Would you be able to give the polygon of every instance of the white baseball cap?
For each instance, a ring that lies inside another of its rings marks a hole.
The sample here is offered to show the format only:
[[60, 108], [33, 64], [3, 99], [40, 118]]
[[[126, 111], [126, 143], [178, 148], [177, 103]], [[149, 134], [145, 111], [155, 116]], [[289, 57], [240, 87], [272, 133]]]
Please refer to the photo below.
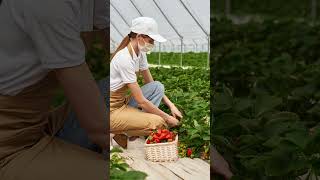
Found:
[[131, 31], [138, 34], [142, 34], [147, 35], [153, 39], [154, 40], [159, 42], [163, 42], [168, 41], [158, 33], [158, 25], [154, 19], [149, 17], [139, 17], [132, 20], [132, 25], [130, 28]]

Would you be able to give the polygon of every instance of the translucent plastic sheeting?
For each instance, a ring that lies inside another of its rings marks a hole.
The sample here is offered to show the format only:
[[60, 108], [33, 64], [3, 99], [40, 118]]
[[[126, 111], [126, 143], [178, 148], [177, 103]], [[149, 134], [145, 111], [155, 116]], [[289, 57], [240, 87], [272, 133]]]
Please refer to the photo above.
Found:
[[[210, 0], [111, 0], [110, 13], [111, 23], [110, 21], [111, 35], [111, 52], [120, 43], [124, 36], [125, 36], [130, 32], [129, 28], [133, 19], [140, 16], [145, 16], [154, 18], [157, 22], [159, 26], [159, 33], [169, 40], [165, 43], [161, 43], [161, 49], [157, 42], [154, 51], [159, 51], [181, 52], [181, 51], [186, 52], [190, 51], [197, 52], [204, 52], [208, 51], [208, 39], [210, 36]], [[183, 47], [181, 50], [181, 41], [183, 43]]]

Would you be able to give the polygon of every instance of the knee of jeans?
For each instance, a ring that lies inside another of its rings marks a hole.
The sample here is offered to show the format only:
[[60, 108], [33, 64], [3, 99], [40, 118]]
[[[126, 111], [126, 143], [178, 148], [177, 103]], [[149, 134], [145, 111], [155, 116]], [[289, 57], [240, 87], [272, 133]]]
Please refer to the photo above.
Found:
[[156, 90], [162, 94], [164, 94], [165, 89], [163, 84], [162, 83], [158, 81], [155, 81], [153, 82], [156, 88]]

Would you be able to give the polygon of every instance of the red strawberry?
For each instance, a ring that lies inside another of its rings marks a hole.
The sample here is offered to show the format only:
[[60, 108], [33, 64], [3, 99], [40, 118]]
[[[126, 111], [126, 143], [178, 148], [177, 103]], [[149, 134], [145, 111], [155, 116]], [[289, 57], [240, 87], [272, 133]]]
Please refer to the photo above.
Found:
[[156, 134], [154, 134], [153, 137], [153, 139], [159, 139], [159, 136]]
[[164, 129], [163, 128], [162, 133], [167, 133], [165, 134], [169, 133], [169, 130], [165, 129]]
[[161, 140], [165, 139], [165, 135], [161, 134], [159, 137], [159, 140]]
[[157, 131], [157, 135], [160, 136], [162, 132], [161, 129], [158, 129]]
[[160, 143], [160, 140], [159, 139], [155, 139], [155, 141], [156, 143]]
[[189, 158], [192, 154], [192, 150], [193, 149], [189, 148], [187, 150], [187, 155]]
[[147, 143], [148, 144], [150, 144], [150, 140], [148, 138]]

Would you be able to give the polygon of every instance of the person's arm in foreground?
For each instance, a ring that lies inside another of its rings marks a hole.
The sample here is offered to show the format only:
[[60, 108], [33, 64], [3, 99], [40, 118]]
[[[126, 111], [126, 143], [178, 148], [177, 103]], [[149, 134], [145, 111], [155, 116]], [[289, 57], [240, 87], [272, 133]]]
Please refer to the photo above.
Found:
[[179, 121], [175, 118], [174, 117], [169, 115], [161, 110], [148, 100], [144, 97], [140, 87], [139, 86], [137, 82], [133, 83], [129, 83], [128, 86], [131, 91], [133, 97], [141, 108], [147, 112], [150, 113], [158, 115], [164, 119], [170, 126], [174, 126], [178, 125]]
[[88, 134], [90, 139], [95, 143], [104, 149], [107, 149], [107, 113], [106, 106], [101, 95], [99, 90], [86, 63], [81, 64], [81, 65], [69, 68], [56, 69], [55, 72], [58, 80], [62, 86], [64, 90], [66, 96], [70, 102], [80, 122], [80, 125], [86, 130]]
[[[183, 117], [180, 111], [176, 107], [165, 94], [162, 100], [164, 104], [168, 107], [169, 107], [169, 108], [171, 112], [173, 117], [177, 118], [181, 118]], [[141, 73], [143, 77], [144, 80], [144, 84], [146, 84], [150, 82], [153, 82], [154, 81], [149, 69], [146, 70], [142, 71], [141, 72]]]
[[213, 160], [211, 162], [211, 168], [212, 172], [223, 176], [224, 178], [228, 180], [232, 178], [233, 174], [230, 169], [230, 167], [226, 160], [224, 159], [220, 153], [216, 150], [214, 146], [211, 146], [211, 156]]

